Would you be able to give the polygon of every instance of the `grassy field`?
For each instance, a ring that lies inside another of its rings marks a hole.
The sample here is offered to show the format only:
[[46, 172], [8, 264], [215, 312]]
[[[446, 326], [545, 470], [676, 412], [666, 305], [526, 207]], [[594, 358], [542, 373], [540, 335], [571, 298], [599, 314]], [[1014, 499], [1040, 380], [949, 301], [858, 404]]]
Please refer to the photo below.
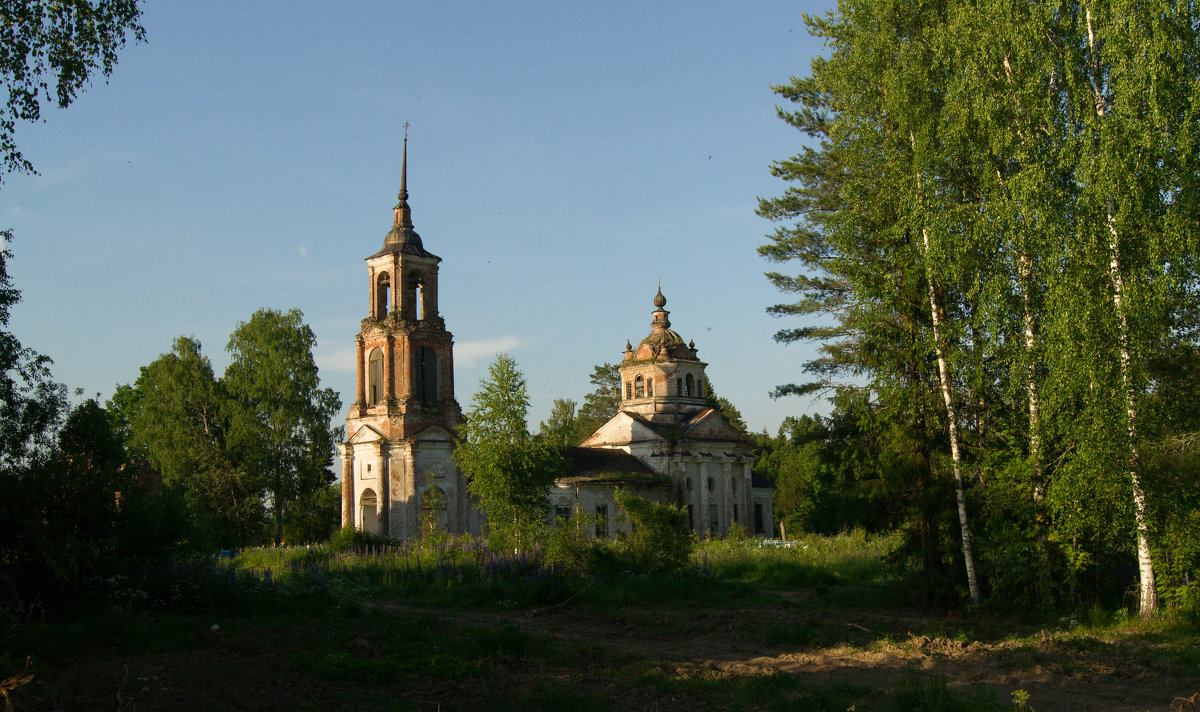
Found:
[[852, 533], [836, 537], [807, 537], [787, 548], [759, 547], [755, 541], [716, 541], [704, 543], [685, 572], [578, 577], [542, 564], [538, 556], [499, 557], [471, 540], [447, 540], [428, 546], [391, 546], [341, 552], [301, 548], [245, 551], [231, 559], [203, 558], [175, 563], [135, 580], [90, 580], [81, 595], [98, 603], [69, 621], [27, 623], [7, 618], [0, 629], [0, 678], [10, 675], [5, 699], [17, 709], [112, 710], [456, 710], [724, 709], [733, 710], [1200, 710], [1200, 635], [1187, 617], [1169, 615], [1145, 624], [1122, 613], [1094, 609], [1044, 620], [991, 613], [930, 610], [903, 605], [903, 590], [884, 562], [896, 539]]

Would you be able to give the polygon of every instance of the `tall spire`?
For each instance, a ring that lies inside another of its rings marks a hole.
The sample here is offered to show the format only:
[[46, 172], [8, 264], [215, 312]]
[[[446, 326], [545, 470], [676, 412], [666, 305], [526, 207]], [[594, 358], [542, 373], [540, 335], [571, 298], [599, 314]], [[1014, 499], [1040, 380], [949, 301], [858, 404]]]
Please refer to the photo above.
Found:
[[407, 134], [410, 124], [405, 121], [404, 128], [404, 134], [402, 160], [401, 186], [398, 195], [398, 202], [394, 209], [395, 213], [394, 225], [399, 227], [412, 228], [411, 211], [407, 201], [408, 195], [406, 188], [407, 140]]

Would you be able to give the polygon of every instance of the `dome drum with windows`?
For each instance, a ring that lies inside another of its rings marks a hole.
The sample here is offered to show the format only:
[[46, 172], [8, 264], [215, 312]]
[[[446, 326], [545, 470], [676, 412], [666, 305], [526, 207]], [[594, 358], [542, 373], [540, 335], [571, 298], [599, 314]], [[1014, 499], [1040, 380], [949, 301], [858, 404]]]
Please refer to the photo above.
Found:
[[694, 341], [686, 342], [671, 326], [668, 311], [664, 309], [666, 301], [660, 287], [653, 300], [651, 331], [636, 347], [627, 341], [623, 360], [619, 366], [622, 379], [622, 409], [637, 413], [654, 422], [678, 422], [707, 408], [703, 390], [705, 363], [699, 360]]

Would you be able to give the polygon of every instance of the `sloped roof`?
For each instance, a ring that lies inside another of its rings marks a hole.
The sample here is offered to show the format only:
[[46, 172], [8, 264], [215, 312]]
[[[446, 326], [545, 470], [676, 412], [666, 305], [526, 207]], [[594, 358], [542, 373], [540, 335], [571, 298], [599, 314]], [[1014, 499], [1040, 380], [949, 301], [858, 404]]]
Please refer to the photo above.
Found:
[[370, 260], [387, 254], [398, 253], [437, 260], [442, 260], [438, 256], [425, 250], [420, 236], [411, 227], [396, 225], [386, 234], [383, 248], [366, 259]]
[[640, 484], [657, 484], [668, 486], [672, 480], [667, 476], [658, 474], [642, 461], [626, 452], [621, 450], [603, 448], [569, 447], [563, 452], [568, 462], [568, 475], [558, 479], [575, 482], [583, 481], [626, 482], [636, 482]]
[[[710, 408], [700, 412], [681, 424], [653, 422], [639, 413], [627, 410], [620, 411], [583, 442], [590, 442], [620, 419], [626, 419], [643, 428], [643, 435], [627, 441], [599, 441], [613, 444], [661, 439], [673, 442], [698, 442], [747, 444], [746, 438], [725, 420], [718, 411]], [[646, 437], [647, 432], [651, 437]]]

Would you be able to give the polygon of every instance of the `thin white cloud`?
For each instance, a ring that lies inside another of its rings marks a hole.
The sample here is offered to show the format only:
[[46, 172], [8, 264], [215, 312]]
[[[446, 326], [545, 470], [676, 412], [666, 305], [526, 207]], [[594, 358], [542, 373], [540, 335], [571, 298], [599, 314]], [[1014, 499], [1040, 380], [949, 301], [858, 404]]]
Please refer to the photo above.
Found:
[[510, 335], [495, 339], [460, 343], [455, 345], [454, 352], [456, 365], [473, 366], [479, 362], [498, 353], [510, 351], [518, 345], [519, 341], [516, 336]]
[[111, 152], [109, 153], [94, 153], [82, 155], [67, 163], [56, 166], [50, 166], [41, 170], [36, 180], [39, 187], [48, 188], [89, 175], [101, 170], [120, 164], [133, 165], [136, 159], [135, 154], [124, 152]]
[[308, 251], [305, 245], [302, 244], [298, 246], [298, 252], [302, 258], [308, 258]]

